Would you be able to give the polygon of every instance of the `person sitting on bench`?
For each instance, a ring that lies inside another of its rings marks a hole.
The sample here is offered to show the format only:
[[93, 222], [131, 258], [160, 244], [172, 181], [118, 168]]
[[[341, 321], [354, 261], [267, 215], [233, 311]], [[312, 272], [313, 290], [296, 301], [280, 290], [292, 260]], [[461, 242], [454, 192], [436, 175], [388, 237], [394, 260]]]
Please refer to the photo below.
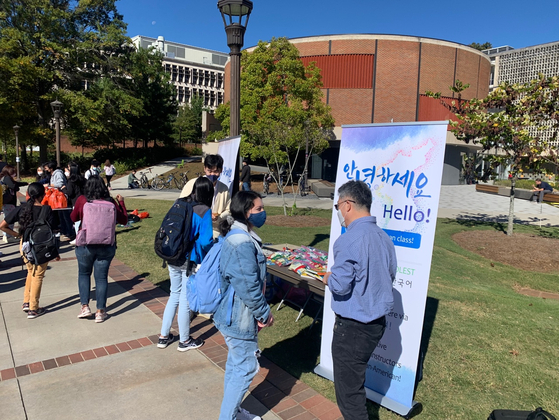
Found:
[[530, 201], [534, 201], [534, 199], [537, 199], [538, 203], [542, 203], [543, 199], [545, 193], [551, 193], [554, 189], [547, 183], [538, 178], [533, 188], [533, 194], [531, 198], [530, 197]]

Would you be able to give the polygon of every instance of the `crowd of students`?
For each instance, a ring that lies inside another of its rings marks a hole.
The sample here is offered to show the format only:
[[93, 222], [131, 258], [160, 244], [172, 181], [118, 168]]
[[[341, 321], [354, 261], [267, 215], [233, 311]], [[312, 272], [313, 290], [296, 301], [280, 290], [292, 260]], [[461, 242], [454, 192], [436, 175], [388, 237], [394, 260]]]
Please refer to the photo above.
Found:
[[[226, 368], [220, 420], [257, 420], [261, 419], [240, 407], [243, 397], [258, 370], [258, 330], [273, 324], [273, 317], [264, 295], [266, 271], [266, 260], [261, 249], [262, 241], [254, 231], [265, 223], [266, 215], [261, 196], [253, 191], [241, 191], [231, 197], [228, 187], [218, 180], [223, 168], [223, 158], [218, 155], [207, 155], [204, 161], [205, 176], [190, 180], [181, 191], [180, 197], [194, 202], [191, 232], [194, 246], [183, 266], [168, 265], [171, 293], [164, 314], [157, 348], [165, 348], [176, 340], [170, 331], [173, 320], [178, 311], [179, 338], [177, 350], [185, 351], [203, 346], [204, 340], [189, 336], [191, 316], [186, 291], [189, 275], [203, 260], [218, 236], [222, 236], [223, 244], [219, 269], [222, 279], [222, 290], [232, 295], [232, 308], [227, 308], [224, 299], [214, 315], [215, 325], [224, 337], [229, 350]], [[78, 262], [77, 282], [81, 306], [78, 318], [94, 318], [99, 324], [107, 319], [107, 298], [108, 270], [116, 250], [116, 240], [103, 244], [90, 244], [85, 240], [103, 217], [91, 218], [91, 204], [102, 202], [112, 208], [115, 215], [113, 232], [117, 223], [127, 224], [127, 211], [122, 196], [118, 195], [113, 199], [110, 194], [110, 179], [114, 173], [114, 167], [107, 161], [104, 168], [108, 183], [100, 177], [100, 165], [95, 160], [82, 177], [78, 164], [71, 161], [63, 171], [54, 164], [47, 164], [37, 170], [37, 181], [29, 185], [27, 203], [21, 207], [5, 208], [6, 216], [0, 224], [0, 231], [21, 239], [26, 230], [40, 217], [45, 217], [43, 201], [46, 186], [59, 189], [67, 195], [69, 209], [46, 209], [46, 219], [53, 229], [58, 229], [76, 245], [75, 251]], [[31, 320], [47, 312], [38, 304], [47, 263], [36, 265], [22, 254], [28, 270], [22, 308]], [[97, 313], [92, 312], [89, 306], [92, 272], [95, 279]], [[11, 169], [2, 169], [15, 183]], [[14, 183], [11, 188], [17, 192], [18, 185]], [[17, 221], [19, 228], [14, 230], [13, 225]]]
[[[109, 243], [95, 243], [85, 238], [85, 231], [81, 231], [87, 222], [95, 226], [110, 222], [109, 228], [113, 230], [113, 239], [117, 222], [125, 224], [129, 221], [122, 196], [116, 195], [116, 201], [110, 196], [108, 185], [115, 169], [108, 160], [105, 165], [107, 184], [100, 176], [99, 162], [93, 160], [90, 168], [82, 175], [78, 163], [70, 162], [63, 170], [53, 162], [46, 163], [37, 169], [37, 180], [27, 186], [27, 202], [19, 207], [17, 195], [20, 187], [28, 184], [15, 180], [15, 169], [9, 164], [4, 165], [0, 174], [0, 181], [3, 185], [3, 208], [4, 218], [0, 224], [0, 229], [5, 236], [4, 242], [8, 243], [8, 235], [20, 239], [20, 251], [28, 272], [26, 279], [22, 308], [28, 319], [34, 319], [44, 314], [46, 310], [38, 305], [48, 261], [32, 261], [33, 253], [26, 251], [34, 246], [24, 239], [37, 224], [47, 222], [49, 229], [63, 240], [67, 240], [72, 245], [76, 245], [75, 250], [78, 263], [78, 285], [81, 307], [78, 318], [94, 318], [97, 323], [104, 322], [107, 317], [106, 306], [108, 283], [108, 270], [116, 250], [116, 238]], [[84, 208], [87, 203], [93, 203], [97, 201], [105, 202], [114, 208], [115, 220], [90, 217], [90, 220], [84, 220]], [[58, 208], [54, 210], [43, 200], [49, 187], [65, 194], [68, 203], [66, 208]], [[92, 273], [95, 279], [97, 311], [94, 315], [89, 308]], [[49, 260], [56, 260], [60, 258], [57, 251]], [[83, 240], [79, 243], [80, 231]]]

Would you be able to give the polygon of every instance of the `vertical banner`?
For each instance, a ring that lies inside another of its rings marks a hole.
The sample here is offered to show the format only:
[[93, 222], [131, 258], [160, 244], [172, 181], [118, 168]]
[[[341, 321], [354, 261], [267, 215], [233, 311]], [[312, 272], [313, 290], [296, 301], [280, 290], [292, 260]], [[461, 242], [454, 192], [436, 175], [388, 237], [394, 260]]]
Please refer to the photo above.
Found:
[[[373, 199], [371, 215], [376, 216], [377, 223], [391, 238], [395, 246], [398, 264], [397, 274], [393, 284], [394, 300], [394, 309], [387, 317], [387, 326], [384, 334], [368, 364], [365, 386], [368, 398], [403, 416], [409, 413], [413, 405], [413, 394], [422, 332], [441, 184], [447, 128], [447, 121], [441, 122], [357, 125], [343, 126], [337, 175], [334, 203], [338, 201], [338, 188], [349, 180], [362, 180], [371, 188]], [[334, 314], [331, 309], [331, 294], [326, 287], [320, 363], [314, 371], [318, 374], [332, 380], [333, 374], [331, 347]], [[328, 270], [333, 264], [333, 244], [343, 232], [335, 211], [333, 211], [330, 239]]]
[[217, 152], [224, 160], [223, 170], [219, 178], [221, 182], [228, 186], [230, 192], [232, 195], [232, 191], [235, 167], [239, 149], [241, 137], [239, 136], [235, 136], [219, 141], [218, 152]]

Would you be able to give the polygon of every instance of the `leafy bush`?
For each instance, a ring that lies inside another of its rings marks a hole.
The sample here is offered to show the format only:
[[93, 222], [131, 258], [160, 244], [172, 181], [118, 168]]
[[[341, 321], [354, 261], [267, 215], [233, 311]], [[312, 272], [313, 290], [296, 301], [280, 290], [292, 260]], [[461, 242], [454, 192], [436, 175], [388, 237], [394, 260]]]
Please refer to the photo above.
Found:
[[[515, 188], [526, 189], [527, 189], [531, 190], [535, 184], [535, 180], [525, 179], [518, 179], [515, 184]], [[510, 187], [512, 181], [508, 180], [497, 180], [493, 182], [496, 185]], [[555, 183], [550, 181], [543, 181], [547, 182], [551, 187], [555, 188]]]

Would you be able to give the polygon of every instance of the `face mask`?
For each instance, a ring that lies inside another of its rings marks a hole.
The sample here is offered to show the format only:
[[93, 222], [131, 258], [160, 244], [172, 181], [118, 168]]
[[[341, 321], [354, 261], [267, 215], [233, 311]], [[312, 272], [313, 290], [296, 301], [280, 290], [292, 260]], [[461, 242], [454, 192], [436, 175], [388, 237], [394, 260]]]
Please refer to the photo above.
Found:
[[262, 211], [262, 212], [250, 214], [249, 218], [248, 219], [249, 223], [250, 223], [257, 228], [259, 228], [263, 226], [266, 220], [266, 211]]
[[337, 215], [340, 223], [342, 227], [346, 227], [346, 223], [341, 211], [341, 209], [338, 209], [337, 211]]
[[37, 175], [40, 176], [44, 175], [43, 174], [43, 172], [41, 171], [37, 171]]
[[65, 171], [65, 176], [68, 178], [70, 176], [70, 172], [69, 171]]
[[207, 175], [207, 177], [211, 182], [215, 184], [217, 181], [219, 177], [218, 175]]

